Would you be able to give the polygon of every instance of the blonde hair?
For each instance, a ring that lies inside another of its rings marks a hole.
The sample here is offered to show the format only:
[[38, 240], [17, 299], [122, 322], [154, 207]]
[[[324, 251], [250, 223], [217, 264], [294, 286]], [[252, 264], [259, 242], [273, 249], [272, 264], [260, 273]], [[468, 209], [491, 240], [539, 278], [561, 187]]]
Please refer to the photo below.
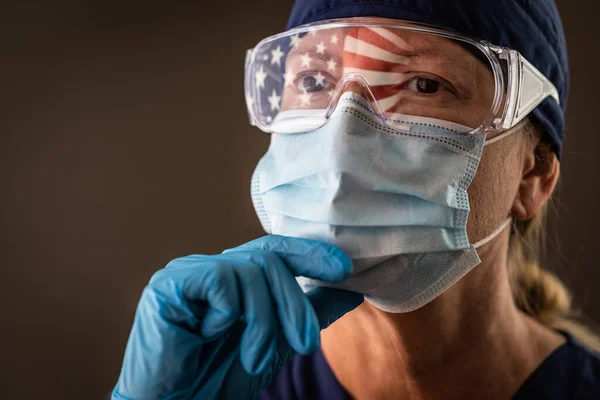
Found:
[[[509, 277], [514, 300], [519, 309], [537, 320], [550, 329], [566, 331], [587, 348], [600, 351], [600, 336], [590, 326], [591, 322], [583, 323], [584, 317], [581, 311], [573, 308], [572, 295], [563, 282], [553, 273], [541, 267], [546, 251], [546, 243], [547, 239], [546, 230], [549, 202], [536, 216], [529, 220], [523, 221], [514, 220], [511, 233], [509, 251]], [[529, 123], [522, 128], [528, 136], [539, 134], [533, 124]]]

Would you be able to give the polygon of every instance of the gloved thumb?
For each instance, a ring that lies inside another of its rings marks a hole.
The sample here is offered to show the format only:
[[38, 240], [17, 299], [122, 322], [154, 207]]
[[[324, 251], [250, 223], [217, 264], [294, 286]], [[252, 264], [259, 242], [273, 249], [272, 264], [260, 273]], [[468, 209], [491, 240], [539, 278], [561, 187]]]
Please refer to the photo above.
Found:
[[359, 306], [364, 301], [364, 295], [357, 293], [344, 290], [322, 287], [318, 287], [305, 293], [312, 305], [317, 316], [321, 329], [324, 329], [348, 312]]

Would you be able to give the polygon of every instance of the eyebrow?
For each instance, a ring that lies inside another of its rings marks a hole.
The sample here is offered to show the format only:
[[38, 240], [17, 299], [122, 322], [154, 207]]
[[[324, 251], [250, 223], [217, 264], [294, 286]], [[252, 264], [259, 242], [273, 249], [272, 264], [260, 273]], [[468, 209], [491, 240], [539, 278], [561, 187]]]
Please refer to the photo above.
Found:
[[[453, 70], [458, 71], [463, 75], [472, 77], [477, 83], [483, 83], [482, 77], [485, 76], [481, 73], [482, 69], [477, 67], [481, 67], [488, 70], [484, 64], [476, 56], [469, 53], [465, 50], [466, 54], [462, 57], [448, 54], [444, 54], [440, 56], [427, 55], [427, 57], [439, 60], [443, 59], [446, 65]], [[470, 60], [466, 60], [467, 57], [473, 57], [476, 62], [474, 63]]]
[[465, 64], [465, 58], [470, 57], [478, 58], [476, 56], [460, 45], [456, 44], [457, 48], [460, 52], [452, 51], [443, 51], [440, 49], [448, 49], [448, 43], [439, 43], [441, 44], [419, 46], [413, 47], [414, 51], [412, 56], [423, 57], [427, 57], [435, 59], [441, 59], [448, 60], [453, 66], [457, 66], [463, 70], [467, 70], [461, 66]]
[[334, 59], [338, 64], [338, 65], [342, 62], [342, 58], [325, 50], [323, 54], [319, 54], [312, 50], [302, 51], [294, 49], [288, 53], [288, 58], [291, 56], [298, 56], [309, 55], [319, 59], [327, 63], [330, 59]]
[[344, 52], [355, 54], [377, 60], [399, 64], [408, 64], [409, 57], [403, 54], [398, 54], [398, 52], [392, 52], [370, 43], [350, 36], [345, 38], [344, 48]]

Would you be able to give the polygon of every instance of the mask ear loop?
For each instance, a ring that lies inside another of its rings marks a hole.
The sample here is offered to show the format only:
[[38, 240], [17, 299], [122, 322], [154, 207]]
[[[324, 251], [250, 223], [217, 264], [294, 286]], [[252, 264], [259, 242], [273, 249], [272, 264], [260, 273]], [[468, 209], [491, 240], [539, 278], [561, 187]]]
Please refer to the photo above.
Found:
[[508, 217], [493, 233], [472, 245], [476, 249], [488, 243], [495, 238], [512, 222], [512, 217]]

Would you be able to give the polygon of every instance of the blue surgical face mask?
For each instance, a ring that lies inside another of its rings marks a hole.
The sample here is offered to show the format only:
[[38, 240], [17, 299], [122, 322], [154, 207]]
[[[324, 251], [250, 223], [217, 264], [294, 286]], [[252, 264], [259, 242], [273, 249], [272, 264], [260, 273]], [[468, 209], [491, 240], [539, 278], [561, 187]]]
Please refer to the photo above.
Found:
[[[457, 134], [465, 129], [447, 121], [405, 117], [394, 122], [398, 129], [393, 129], [381, 123], [361, 96], [347, 92], [341, 98], [328, 123], [319, 128], [306, 133], [272, 135], [270, 147], [259, 163], [252, 178], [252, 197], [256, 211], [265, 230], [269, 233], [320, 240], [337, 245], [353, 259], [355, 273], [348, 279], [338, 285], [301, 277], [297, 279], [305, 291], [318, 286], [329, 286], [366, 294], [364, 298], [385, 312], [407, 312], [421, 307], [442, 293], [480, 262], [475, 247], [469, 241], [466, 230], [469, 208], [467, 190], [476, 172], [485, 142], [485, 133]], [[509, 220], [483, 241], [488, 241], [506, 227]], [[283, 128], [288, 124], [285, 113], [281, 113], [279, 122]]]

